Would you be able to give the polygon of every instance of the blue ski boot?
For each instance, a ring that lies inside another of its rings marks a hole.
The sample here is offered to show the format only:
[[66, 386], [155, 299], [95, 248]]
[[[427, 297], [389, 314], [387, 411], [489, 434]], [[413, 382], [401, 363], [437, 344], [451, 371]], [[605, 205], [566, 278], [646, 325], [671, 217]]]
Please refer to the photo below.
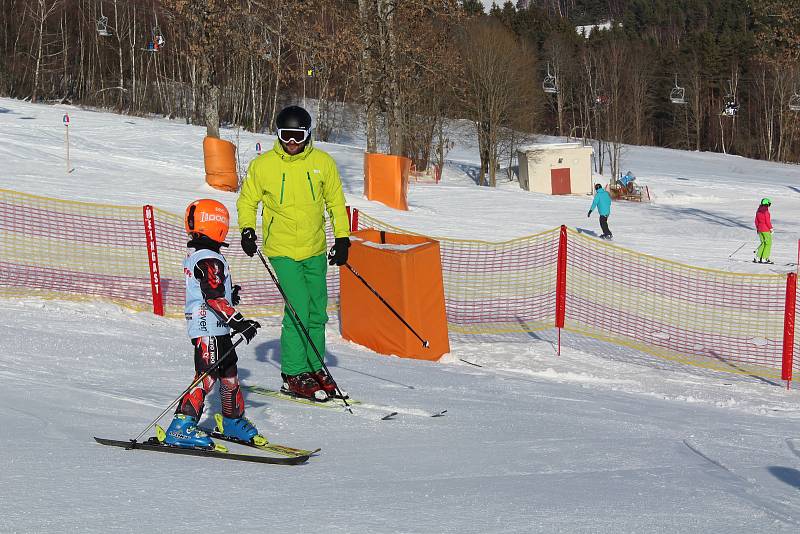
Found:
[[268, 442], [258, 431], [256, 427], [245, 417], [235, 418], [227, 418], [218, 413], [214, 415], [217, 427], [217, 431], [226, 436], [247, 443], [252, 443], [258, 445], [266, 445]]
[[215, 449], [215, 444], [208, 435], [197, 428], [197, 422], [193, 417], [182, 414], [176, 414], [173, 420], [167, 430], [163, 440], [164, 444], [185, 448]]

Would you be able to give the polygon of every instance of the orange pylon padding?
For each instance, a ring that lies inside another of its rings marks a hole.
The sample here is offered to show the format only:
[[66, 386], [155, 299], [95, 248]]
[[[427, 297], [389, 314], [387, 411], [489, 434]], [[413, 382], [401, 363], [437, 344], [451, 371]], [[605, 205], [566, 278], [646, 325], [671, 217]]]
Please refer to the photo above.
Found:
[[356, 277], [345, 267], [340, 268], [340, 315], [341, 333], [344, 338], [367, 347], [378, 353], [425, 360], [436, 360], [450, 351], [445, 307], [439, 243], [427, 237], [397, 234], [367, 229], [354, 232], [351, 237], [352, 246], [349, 250], [349, 263], [419, 335], [430, 343], [430, 348], [424, 348], [421, 341]]
[[411, 159], [401, 156], [372, 153], [365, 153], [364, 162], [364, 191], [368, 200], [375, 200], [395, 209], [408, 210], [407, 198], [409, 174], [412, 163]]
[[238, 191], [238, 178], [235, 152], [236, 148], [234, 144], [227, 141], [212, 137], [206, 136], [203, 142], [204, 159], [206, 176], [206, 182], [214, 188], [226, 191]]

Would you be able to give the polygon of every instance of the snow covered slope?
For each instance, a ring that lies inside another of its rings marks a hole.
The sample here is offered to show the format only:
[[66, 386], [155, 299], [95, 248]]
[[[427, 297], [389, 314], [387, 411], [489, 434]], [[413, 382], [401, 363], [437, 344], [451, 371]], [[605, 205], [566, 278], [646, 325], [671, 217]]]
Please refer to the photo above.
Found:
[[[89, 305], [27, 299], [1, 301], [0, 409], [0, 532], [121, 532], [227, 530], [243, 532], [484, 533], [796, 532], [800, 521], [800, 393], [766, 381], [687, 368], [593, 340], [564, 336], [562, 357], [556, 356], [551, 332], [488, 343], [452, 342], [452, 352], [439, 364], [385, 357], [340, 339], [335, 318], [328, 330], [328, 366], [345, 388], [367, 405], [348, 413], [305, 406], [246, 393], [247, 414], [270, 439], [291, 445], [324, 449], [304, 467], [277, 467], [113, 449], [95, 444], [91, 436], [133, 438], [188, 384], [193, 370], [182, 321], [135, 313], [102, 302]], [[179, 214], [188, 202], [200, 196], [217, 198], [232, 208], [236, 197], [204, 186], [201, 145], [203, 130], [174, 121], [134, 118], [61, 106], [39, 106], [0, 98], [0, 187], [60, 198], [134, 205], [149, 203]], [[625, 165], [655, 192], [654, 205], [614, 205], [611, 222], [618, 243], [692, 264], [751, 271], [748, 246], [730, 262], [726, 257], [744, 241], [755, 242], [751, 219], [760, 196], [772, 196], [778, 263], [794, 261], [800, 192], [799, 168], [724, 156], [630, 147]], [[469, 178], [477, 163], [465, 146], [455, 148], [441, 184], [412, 187], [409, 213], [398, 213], [362, 198], [361, 148], [323, 143], [339, 162], [350, 204], [395, 225], [440, 236], [493, 240], [512, 238], [562, 224], [594, 230], [597, 222], [585, 218], [590, 198], [544, 196], [520, 191], [514, 183], [494, 189], [476, 187]], [[271, 321], [240, 354], [240, 376], [245, 384], [279, 386], [279, 326]], [[61, 116], [70, 112], [73, 172], [65, 174]], [[256, 141], [268, 147], [273, 137], [240, 133], [242, 163], [253, 155]], [[389, 411], [400, 412], [392, 421], [380, 420]], [[444, 418], [427, 416], [447, 408]], [[208, 412], [219, 405], [214, 395]]]

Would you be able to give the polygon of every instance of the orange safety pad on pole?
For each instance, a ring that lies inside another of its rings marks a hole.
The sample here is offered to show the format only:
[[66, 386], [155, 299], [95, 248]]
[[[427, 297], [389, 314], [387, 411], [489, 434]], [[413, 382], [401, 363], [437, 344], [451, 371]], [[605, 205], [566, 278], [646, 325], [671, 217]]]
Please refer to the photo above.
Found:
[[436, 360], [450, 351], [445, 305], [439, 243], [426, 237], [397, 234], [368, 229], [352, 233], [349, 263], [418, 334], [430, 344], [429, 348], [424, 348], [421, 341], [357, 278], [348, 269], [340, 268], [340, 313], [341, 333], [344, 338], [367, 347], [379, 353], [426, 360]]
[[412, 161], [405, 157], [385, 154], [365, 153], [364, 162], [364, 191], [368, 200], [375, 200], [395, 209], [408, 210], [407, 197], [409, 178]]
[[234, 144], [227, 141], [212, 137], [206, 136], [203, 142], [204, 159], [206, 176], [206, 182], [214, 188], [226, 191], [238, 191], [238, 177], [235, 152], [236, 148]]

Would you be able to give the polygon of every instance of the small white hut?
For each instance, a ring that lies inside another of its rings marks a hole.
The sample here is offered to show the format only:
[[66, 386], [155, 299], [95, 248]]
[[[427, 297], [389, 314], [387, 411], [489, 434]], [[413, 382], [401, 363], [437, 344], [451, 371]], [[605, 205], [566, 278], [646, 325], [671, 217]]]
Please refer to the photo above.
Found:
[[556, 195], [571, 194], [591, 194], [593, 190], [591, 167], [591, 159], [594, 149], [590, 146], [585, 146], [580, 142], [574, 143], [554, 143], [529, 145], [521, 148], [518, 153], [520, 187], [525, 190]]

